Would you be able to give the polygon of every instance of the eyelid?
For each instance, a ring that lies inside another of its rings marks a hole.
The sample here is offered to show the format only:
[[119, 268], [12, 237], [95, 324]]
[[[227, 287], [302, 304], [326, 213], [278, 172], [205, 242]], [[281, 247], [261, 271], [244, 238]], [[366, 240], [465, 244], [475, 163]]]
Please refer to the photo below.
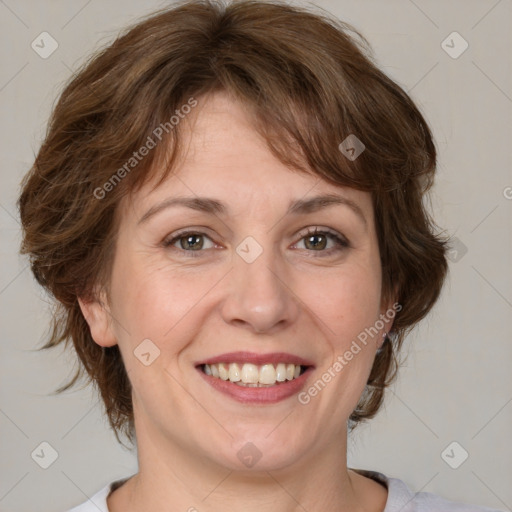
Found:
[[[163, 239], [162, 244], [165, 247], [170, 247], [180, 239], [188, 235], [199, 235], [209, 239], [216, 245], [220, 245], [214, 240], [213, 236], [209, 235], [206, 231], [210, 231], [207, 227], [202, 227], [196, 228], [192, 227], [190, 228], [184, 228], [174, 233], [170, 234]], [[186, 251], [189, 252], [195, 252], [193, 251]], [[201, 251], [194, 251], [197, 252], [203, 252]]]
[[307, 235], [322, 234], [327, 234], [342, 241], [348, 245], [349, 243], [348, 239], [342, 234], [336, 231], [326, 227], [314, 226], [316, 227], [309, 227], [299, 232], [297, 236], [301, 239]]

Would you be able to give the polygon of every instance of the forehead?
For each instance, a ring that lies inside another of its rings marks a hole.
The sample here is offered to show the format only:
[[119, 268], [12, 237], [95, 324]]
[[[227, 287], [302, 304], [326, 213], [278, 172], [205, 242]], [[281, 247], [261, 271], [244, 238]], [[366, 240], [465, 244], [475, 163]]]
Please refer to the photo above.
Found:
[[368, 193], [328, 182], [313, 171], [306, 172], [288, 167], [271, 152], [266, 141], [255, 129], [253, 114], [248, 107], [222, 92], [215, 92], [198, 100], [198, 106], [180, 125], [180, 156], [171, 172], [162, 182], [155, 186], [156, 180], [151, 180], [133, 195], [130, 202], [133, 210], [139, 214], [154, 203], [170, 197], [216, 197], [239, 212], [254, 213], [255, 209], [283, 210], [287, 208], [292, 201], [322, 194], [340, 194], [357, 203], [367, 214], [371, 213], [371, 199]]
[[248, 106], [235, 100], [223, 92], [217, 92], [206, 97], [201, 101], [191, 117], [186, 119], [182, 130], [184, 152], [182, 164], [176, 168], [176, 174], [200, 181], [208, 179], [212, 182], [218, 177], [222, 176], [222, 180], [217, 180], [226, 186], [231, 182], [241, 187], [247, 182], [260, 189], [278, 183], [280, 179], [296, 178], [288, 184], [293, 187], [295, 183], [305, 185], [318, 181], [318, 177], [313, 172], [305, 173], [289, 169], [272, 154], [265, 140], [256, 130], [254, 116]]

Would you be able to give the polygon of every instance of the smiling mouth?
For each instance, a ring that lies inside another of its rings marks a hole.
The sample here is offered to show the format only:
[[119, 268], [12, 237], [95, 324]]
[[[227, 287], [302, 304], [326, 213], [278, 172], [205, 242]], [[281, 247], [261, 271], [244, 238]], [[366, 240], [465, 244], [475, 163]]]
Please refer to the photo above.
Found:
[[270, 387], [282, 384], [296, 379], [302, 375], [309, 367], [304, 365], [297, 365], [290, 363], [267, 364], [259, 365], [248, 363], [241, 364], [237, 363], [218, 363], [214, 364], [205, 364], [199, 365], [199, 369], [205, 374], [209, 376], [220, 380], [227, 381], [242, 387]]

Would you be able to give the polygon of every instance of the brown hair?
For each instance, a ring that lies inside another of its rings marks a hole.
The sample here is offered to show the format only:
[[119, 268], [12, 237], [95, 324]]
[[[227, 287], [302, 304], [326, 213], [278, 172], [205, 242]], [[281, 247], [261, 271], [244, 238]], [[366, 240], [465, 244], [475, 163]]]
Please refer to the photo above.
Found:
[[[101, 394], [110, 423], [118, 440], [121, 431], [133, 442], [135, 437], [130, 383], [117, 345], [106, 349], [94, 343], [76, 297], [93, 298], [96, 287], [108, 288], [117, 227], [116, 214], [121, 200], [163, 169], [162, 178], [170, 171], [180, 149], [180, 126], [169, 121], [184, 106], [211, 92], [225, 90], [251, 109], [255, 128], [264, 136], [271, 151], [286, 165], [300, 172], [312, 172], [332, 183], [368, 191], [372, 194], [383, 273], [383, 300], [395, 297], [402, 307], [394, 319], [393, 330], [377, 354], [365, 391], [350, 418], [350, 428], [375, 415], [400, 363], [397, 358], [406, 332], [428, 313], [438, 297], [448, 268], [445, 257], [446, 241], [436, 231], [422, 200], [432, 183], [436, 162], [436, 151], [428, 125], [411, 99], [402, 89], [375, 66], [368, 42], [352, 27], [326, 14], [277, 2], [241, 0], [228, 5], [210, 0], [191, 0], [156, 13], [132, 27], [86, 63], [64, 89], [50, 119], [46, 137], [23, 184], [19, 205], [24, 234], [22, 252], [30, 254], [32, 270], [38, 282], [57, 299], [53, 325], [44, 349], [72, 341], [80, 362], [73, 379], [57, 390], [58, 394], [74, 385], [84, 369]], [[352, 133], [366, 145], [357, 159], [349, 158], [337, 147]], [[133, 162], [134, 153], [159, 133], [162, 139], [144, 158]]]

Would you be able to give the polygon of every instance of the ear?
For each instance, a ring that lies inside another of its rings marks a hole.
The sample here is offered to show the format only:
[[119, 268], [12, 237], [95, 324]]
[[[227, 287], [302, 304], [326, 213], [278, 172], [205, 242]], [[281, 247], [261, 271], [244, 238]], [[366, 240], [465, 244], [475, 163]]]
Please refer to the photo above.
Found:
[[108, 347], [118, 344], [112, 328], [112, 318], [107, 306], [100, 300], [85, 300], [81, 298], [77, 298], [83, 315], [89, 327], [93, 339], [99, 346]]

